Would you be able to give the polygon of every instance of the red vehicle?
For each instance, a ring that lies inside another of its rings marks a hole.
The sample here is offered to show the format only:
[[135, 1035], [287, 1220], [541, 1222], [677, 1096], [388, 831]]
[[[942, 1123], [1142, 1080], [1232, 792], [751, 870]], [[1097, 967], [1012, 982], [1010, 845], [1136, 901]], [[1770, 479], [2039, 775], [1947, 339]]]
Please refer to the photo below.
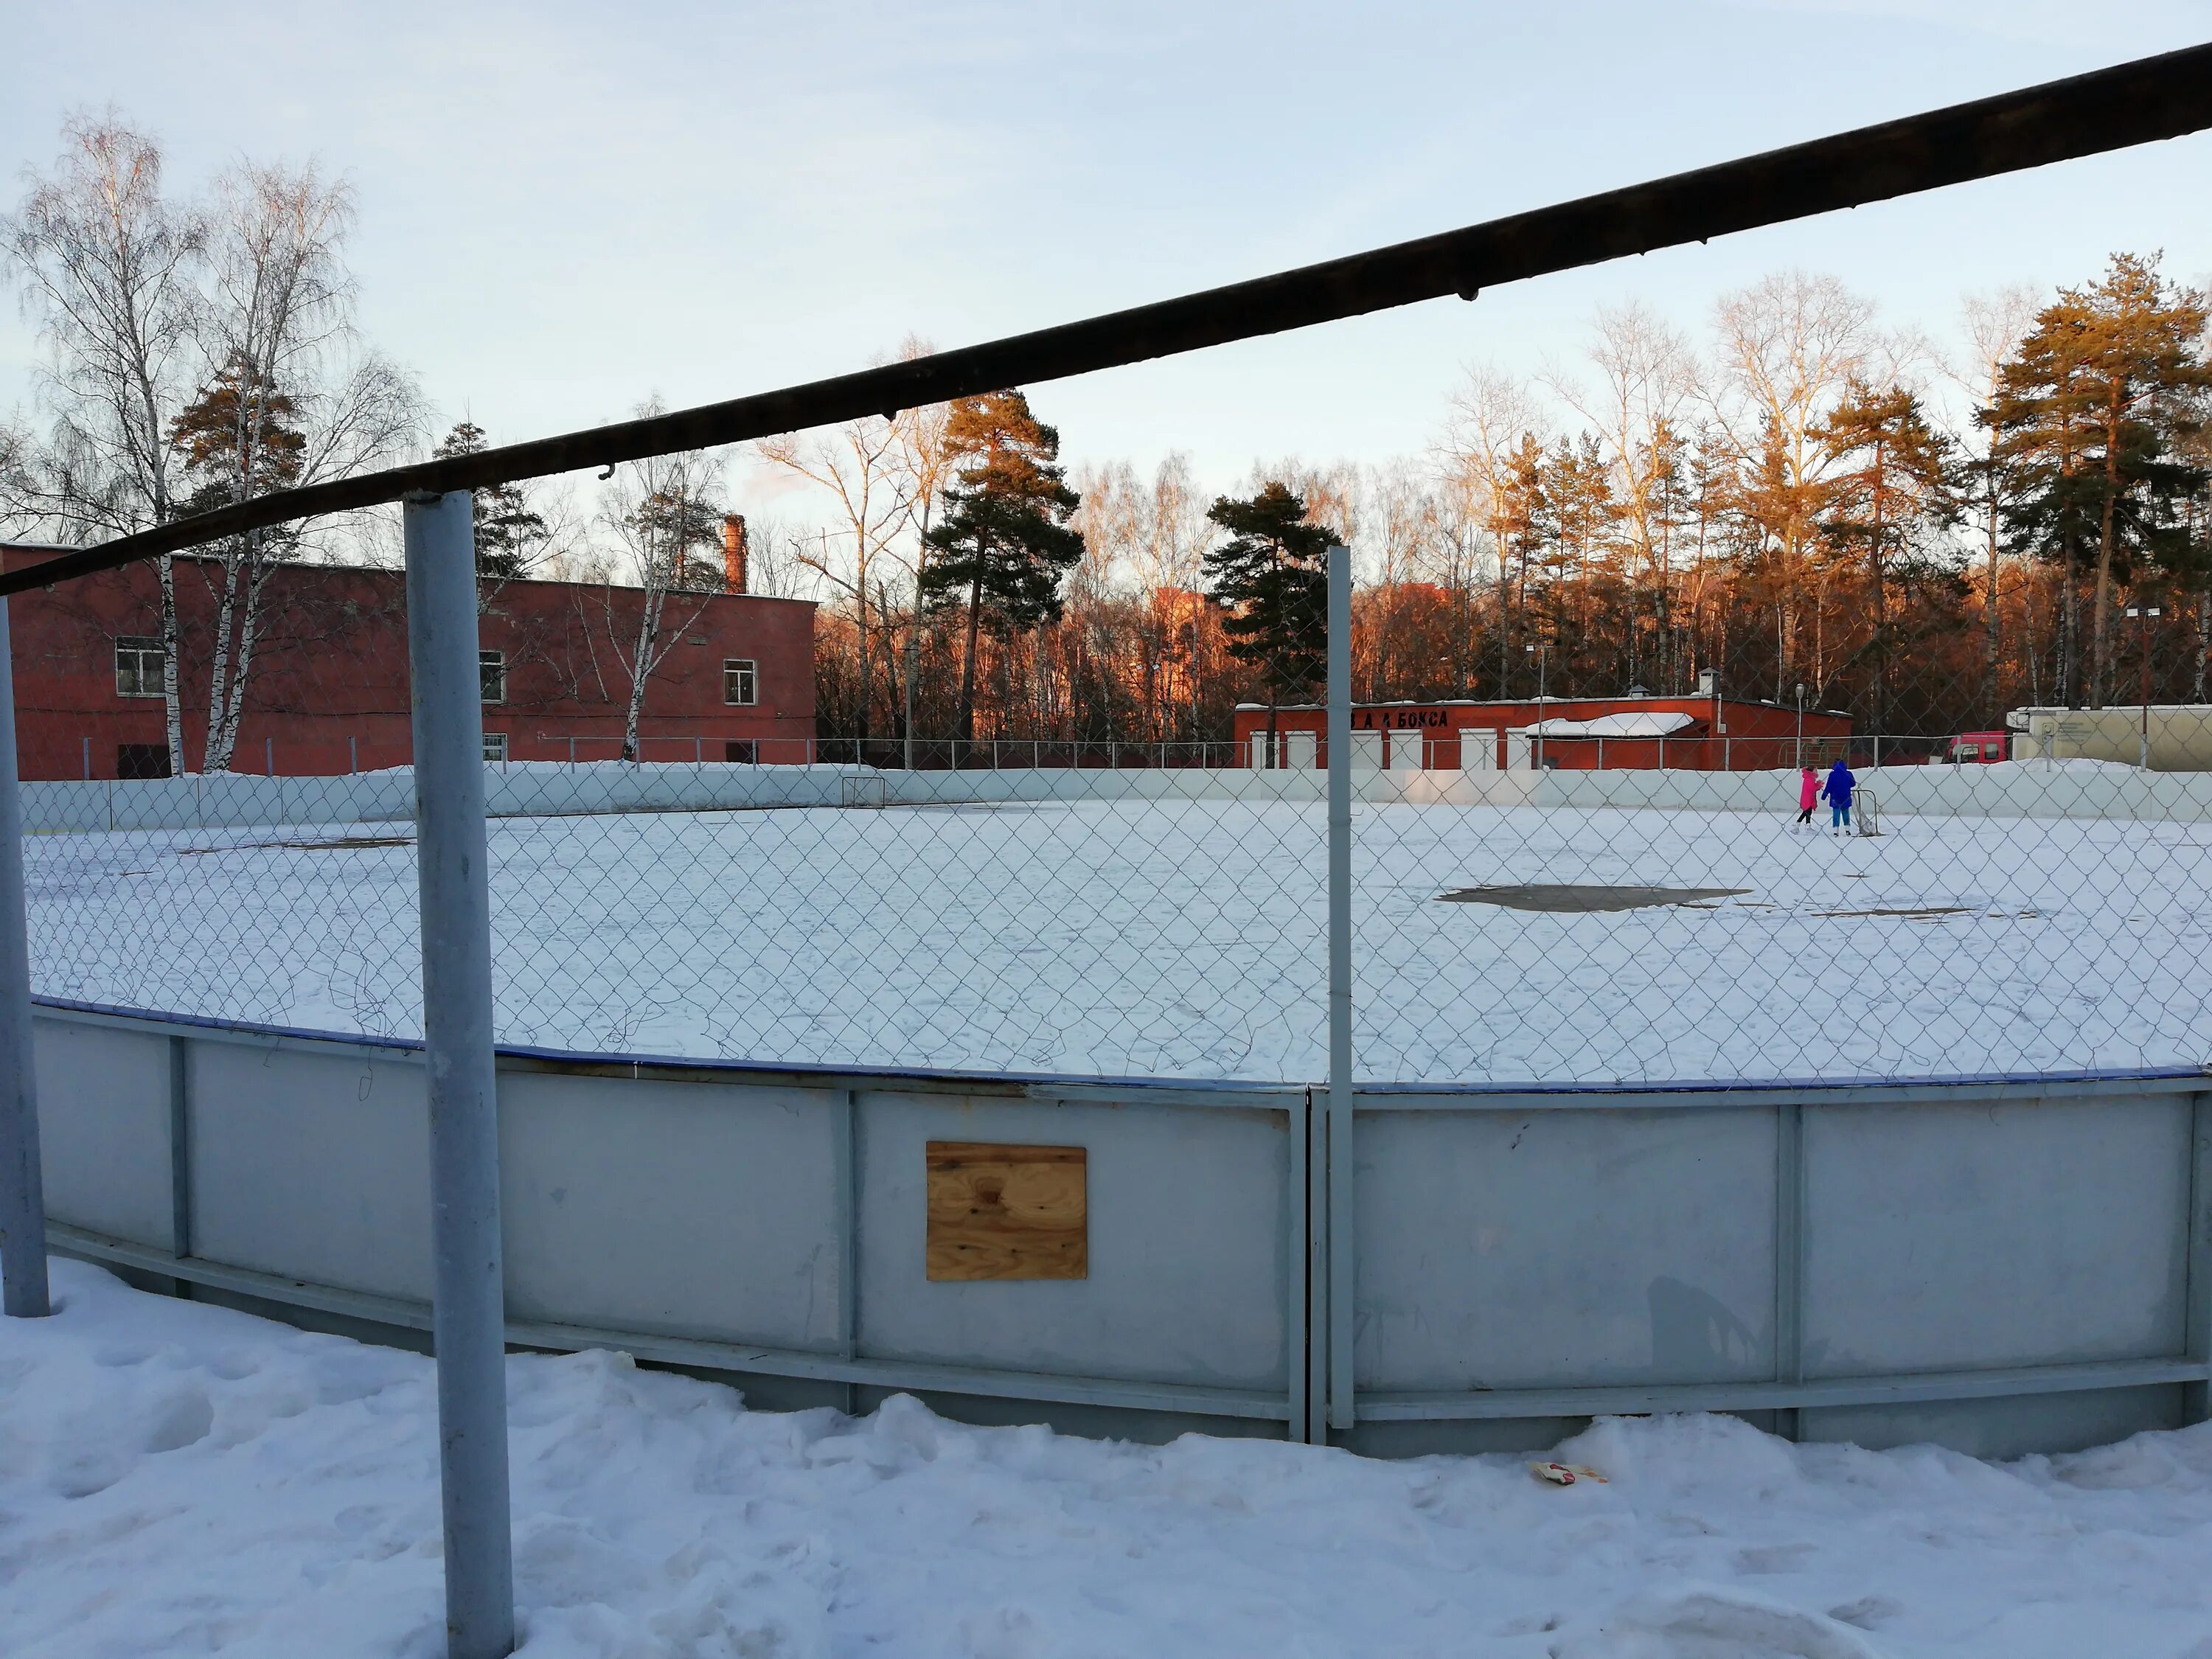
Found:
[[2002, 731], [1963, 732], [1952, 738], [1931, 760], [1933, 764], [1991, 764], [2008, 759], [2008, 734]]

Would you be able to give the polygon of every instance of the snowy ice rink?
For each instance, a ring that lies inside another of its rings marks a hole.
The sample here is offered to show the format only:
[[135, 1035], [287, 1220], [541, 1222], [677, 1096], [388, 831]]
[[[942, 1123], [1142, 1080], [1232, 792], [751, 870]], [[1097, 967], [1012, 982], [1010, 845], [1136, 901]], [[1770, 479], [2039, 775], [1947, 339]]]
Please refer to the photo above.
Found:
[[[1358, 1070], [1370, 1079], [1632, 1081], [1967, 1074], [2202, 1065], [2212, 1058], [2203, 969], [2212, 941], [2212, 823], [1888, 815], [1879, 839], [1794, 830], [1786, 813], [1380, 805], [1355, 812]], [[1324, 817], [1322, 806], [1229, 799], [505, 818], [491, 830], [502, 1039], [514, 1044], [776, 1061], [1304, 1081], [1324, 1075]], [[42, 994], [318, 1029], [411, 1036], [419, 1030], [413, 853], [404, 825], [37, 836], [28, 844], [35, 984]], [[1630, 910], [1559, 915], [1439, 900], [1453, 890], [1515, 882], [1736, 890], [1719, 897]]]
[[[950, 1424], [901, 1396], [872, 1416], [748, 1413], [732, 1391], [597, 1353], [509, 1358], [523, 1659], [817, 1659], [871, 1652], [912, 1659], [2212, 1659], [2212, 1426], [2148, 1436], [2093, 1452], [1993, 1466], [1941, 1450], [1789, 1445], [1724, 1417], [1603, 1420], [1559, 1452], [1609, 1475], [1607, 1486], [1546, 1486], [1510, 1455], [1378, 1462], [1320, 1449], [1191, 1437], [1159, 1449]], [[234, 1659], [431, 1659], [443, 1648], [434, 1389], [429, 1360], [129, 1290], [94, 1267], [56, 1262], [57, 1317], [0, 1323], [0, 1621], [9, 1659], [115, 1659], [219, 1651]]]

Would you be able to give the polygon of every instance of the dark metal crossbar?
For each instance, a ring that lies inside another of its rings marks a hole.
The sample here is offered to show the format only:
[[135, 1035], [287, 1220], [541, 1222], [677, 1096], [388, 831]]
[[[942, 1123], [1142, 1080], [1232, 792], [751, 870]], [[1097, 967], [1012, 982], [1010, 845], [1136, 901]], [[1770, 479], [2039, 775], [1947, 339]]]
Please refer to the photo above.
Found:
[[0, 596], [82, 576], [258, 529], [404, 499], [617, 464], [675, 451], [729, 444], [1163, 357], [1454, 295], [1472, 300], [1483, 288], [2182, 135], [2212, 126], [2212, 45], [2203, 45], [1403, 243], [1054, 327], [749, 397], [290, 489], [168, 522], [0, 576]]

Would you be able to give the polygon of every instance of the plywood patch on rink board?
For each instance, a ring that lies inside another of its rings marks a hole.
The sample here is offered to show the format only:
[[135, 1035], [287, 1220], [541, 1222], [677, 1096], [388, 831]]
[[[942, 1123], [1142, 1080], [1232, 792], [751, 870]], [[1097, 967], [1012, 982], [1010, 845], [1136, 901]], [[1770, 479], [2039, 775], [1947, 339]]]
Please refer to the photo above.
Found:
[[1087, 1152], [1085, 1147], [931, 1141], [926, 1145], [927, 1186], [926, 1278], [932, 1282], [1086, 1279], [1087, 1275]]

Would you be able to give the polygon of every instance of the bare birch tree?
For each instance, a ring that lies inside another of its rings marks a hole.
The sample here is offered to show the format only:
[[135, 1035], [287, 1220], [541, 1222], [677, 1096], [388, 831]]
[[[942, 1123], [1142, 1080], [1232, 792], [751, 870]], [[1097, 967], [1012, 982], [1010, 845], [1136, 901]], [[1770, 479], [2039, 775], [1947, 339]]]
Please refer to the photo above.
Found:
[[[1759, 487], [1748, 494], [1773, 560], [1777, 661], [1776, 699], [1784, 701], [1798, 651], [1797, 631], [1809, 556], [1816, 547], [1824, 474], [1829, 464], [1813, 429], [1827, 414], [1871, 345], [1872, 306], [1832, 276], [1790, 270], [1771, 276], [1718, 301], [1714, 313], [1720, 364], [1706, 395], [1741, 472], [1758, 477]], [[1823, 677], [1825, 664], [1811, 668], [1816, 682]]]
[[[633, 763], [640, 760], [640, 731], [651, 678], [713, 594], [723, 591], [723, 572], [704, 552], [719, 545], [724, 507], [720, 499], [725, 460], [720, 451], [685, 451], [623, 465], [602, 497], [601, 523], [610, 533], [641, 602], [634, 628], [617, 620], [611, 585], [601, 591], [605, 624], [611, 651], [629, 681], [621, 758]], [[665, 412], [658, 398], [639, 407], [640, 418]], [[676, 597], [686, 594], [699, 596], [687, 603]]]
[[1638, 651], [1642, 638], [1634, 614], [1641, 597], [1649, 596], [1654, 632], [1662, 639], [1668, 629], [1673, 586], [1671, 520], [1664, 507], [1677, 449], [1697, 382], [1695, 357], [1686, 340], [1639, 301], [1597, 312], [1587, 357], [1598, 375], [1593, 390], [1560, 375], [1552, 377], [1553, 388], [1596, 430], [1612, 465], [1620, 530], [1635, 570], [1625, 592], [1630, 609], [1626, 674], [1632, 679], [1644, 671]]
[[[907, 570], [906, 661], [899, 669], [899, 685], [905, 707], [913, 708], [918, 689], [910, 682], [919, 671], [919, 632], [923, 615], [921, 596], [929, 552], [929, 533], [938, 505], [952, 477], [957, 459], [947, 437], [951, 404], [940, 403], [908, 408], [894, 416], [894, 458], [908, 532], [896, 545], [912, 550]], [[902, 340], [896, 356], [900, 362], [932, 355], [933, 344], [911, 333]], [[903, 712], [900, 719], [902, 729], [908, 725]]]
[[[169, 446], [169, 427], [192, 392], [193, 325], [199, 299], [193, 282], [205, 251], [204, 216], [163, 193], [163, 156], [158, 144], [112, 112], [65, 122], [63, 154], [50, 175], [35, 178], [18, 212], [0, 223], [0, 246], [21, 281], [27, 310], [39, 324], [46, 356], [40, 367], [40, 398], [52, 421], [51, 440], [42, 447], [19, 434], [9, 495], [17, 517], [47, 526], [72, 541], [117, 536], [168, 521], [177, 510], [179, 467]], [[171, 773], [184, 769], [174, 560], [166, 554], [157, 560], [166, 737]]]
[[1466, 514], [1480, 526], [1497, 559], [1495, 639], [1498, 653], [1498, 696], [1509, 696], [1515, 635], [1510, 559], [1518, 544], [1524, 572], [1528, 556], [1519, 479], [1522, 470], [1517, 459], [1528, 443], [1540, 444], [1550, 425], [1527, 382], [1492, 368], [1471, 365], [1453, 398], [1444, 434], [1438, 446], [1438, 461]]
[[[411, 377], [378, 355], [359, 350], [354, 328], [355, 287], [342, 255], [355, 210], [349, 185], [324, 179], [314, 168], [243, 163], [220, 179], [209, 239], [211, 281], [198, 315], [198, 344], [204, 374], [199, 398], [172, 423], [172, 444], [189, 459], [198, 486], [188, 503], [194, 512], [363, 470], [404, 455], [423, 433], [425, 407]], [[312, 524], [252, 532], [220, 543], [205, 569], [216, 611], [210, 658], [205, 771], [228, 770], [264, 630], [270, 577], [281, 563], [304, 550]]]
[[833, 556], [826, 534], [815, 551], [798, 551], [799, 561], [851, 602], [857, 639], [860, 688], [855, 737], [868, 738], [872, 692], [870, 611], [872, 585], [878, 580], [878, 561], [906, 523], [908, 503], [902, 487], [904, 469], [898, 421], [873, 415], [817, 431], [762, 440], [754, 447], [763, 459], [824, 490], [834, 499], [842, 521], [837, 556]]
[[[1969, 295], [1962, 304], [1964, 350], [1944, 364], [1947, 376], [1967, 398], [1971, 409], [1993, 406], [2002, 389], [2002, 370], [2033, 325], [2040, 304], [2033, 290], [2023, 285], [2012, 285], [1985, 294]], [[2005, 470], [1995, 464], [1996, 430], [1971, 418], [1955, 424], [1950, 434], [1967, 455], [1968, 495], [1984, 551], [1984, 702], [1993, 702], [2002, 646], [2001, 599], [2003, 514], [2009, 500]]]

